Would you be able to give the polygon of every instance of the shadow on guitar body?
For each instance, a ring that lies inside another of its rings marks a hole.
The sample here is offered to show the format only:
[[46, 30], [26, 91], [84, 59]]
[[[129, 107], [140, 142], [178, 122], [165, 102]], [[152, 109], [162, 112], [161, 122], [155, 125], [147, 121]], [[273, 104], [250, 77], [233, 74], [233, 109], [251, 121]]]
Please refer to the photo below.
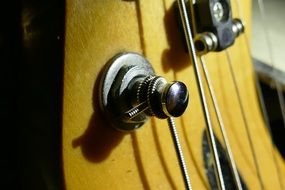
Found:
[[175, 71], [176, 72], [184, 69], [190, 65], [190, 61], [189, 56], [187, 52], [187, 47], [184, 36], [183, 29], [181, 26], [179, 19], [179, 14], [177, 5], [174, 3], [171, 7], [170, 9], [166, 10], [166, 6], [165, 8], [164, 25], [168, 43], [169, 47], [169, 48], [164, 50], [161, 57], [161, 61], [163, 65], [163, 69], [166, 73], [167, 72], [171, 69]]
[[72, 143], [73, 148], [76, 148], [80, 146], [83, 156], [89, 161], [95, 163], [101, 162], [105, 160], [110, 154], [115, 147], [119, 145], [125, 135], [130, 135], [132, 140], [132, 145], [134, 150], [134, 154], [137, 165], [144, 189], [150, 189], [150, 188], [142, 162], [137, 138], [136, 133], [124, 133], [114, 129], [111, 126], [102, 113], [98, 101], [98, 92], [100, 81], [103, 72], [100, 72], [95, 83], [93, 90], [93, 109], [94, 111], [91, 117], [87, 128], [85, 132], [79, 137], [73, 140]]
[[91, 162], [100, 162], [106, 159], [114, 148], [121, 142], [126, 133], [119, 132], [119, 131], [113, 129], [110, 125], [101, 112], [98, 100], [99, 85], [102, 73], [101, 72], [98, 76], [93, 89], [93, 109], [94, 111], [91, 117], [87, 128], [85, 132], [79, 137], [73, 140], [72, 143], [73, 148], [80, 147], [85, 158]]

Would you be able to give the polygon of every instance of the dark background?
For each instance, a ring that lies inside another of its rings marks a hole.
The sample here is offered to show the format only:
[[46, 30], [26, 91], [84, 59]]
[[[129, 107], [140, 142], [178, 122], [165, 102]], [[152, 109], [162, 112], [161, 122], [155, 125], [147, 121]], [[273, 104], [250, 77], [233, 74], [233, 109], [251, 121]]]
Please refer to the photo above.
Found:
[[1, 64], [0, 73], [1, 91], [0, 95], [1, 131], [1, 156], [0, 160], [1, 176], [1, 189], [28, 189], [26, 190], [62, 189], [63, 185], [62, 183], [61, 144], [61, 115], [63, 63], [64, 11], [64, 1], [54, 0], [26, 0], [24, 1], [2, 1], [0, 7], [0, 23], [1, 27], [0, 34], [0, 60]]

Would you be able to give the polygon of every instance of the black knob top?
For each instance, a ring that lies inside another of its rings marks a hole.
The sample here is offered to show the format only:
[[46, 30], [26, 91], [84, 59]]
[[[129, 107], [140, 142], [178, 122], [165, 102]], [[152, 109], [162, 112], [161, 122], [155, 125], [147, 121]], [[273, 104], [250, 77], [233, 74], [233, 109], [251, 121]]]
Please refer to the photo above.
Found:
[[189, 96], [187, 88], [185, 84], [181, 82], [176, 81], [169, 85], [168, 85], [163, 94], [165, 94], [162, 96], [163, 108], [164, 112], [167, 112], [167, 115], [170, 115], [174, 117], [178, 117], [182, 115], [187, 107], [188, 103]]

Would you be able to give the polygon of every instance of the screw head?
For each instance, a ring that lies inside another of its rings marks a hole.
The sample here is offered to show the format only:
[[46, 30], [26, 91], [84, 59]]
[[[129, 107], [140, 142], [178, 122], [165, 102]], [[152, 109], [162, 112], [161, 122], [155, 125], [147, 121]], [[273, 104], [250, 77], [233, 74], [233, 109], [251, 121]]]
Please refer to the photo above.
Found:
[[216, 20], [219, 22], [223, 19], [225, 13], [224, 11], [224, 7], [223, 7], [222, 3], [218, 2], [216, 2], [213, 7], [213, 14]]

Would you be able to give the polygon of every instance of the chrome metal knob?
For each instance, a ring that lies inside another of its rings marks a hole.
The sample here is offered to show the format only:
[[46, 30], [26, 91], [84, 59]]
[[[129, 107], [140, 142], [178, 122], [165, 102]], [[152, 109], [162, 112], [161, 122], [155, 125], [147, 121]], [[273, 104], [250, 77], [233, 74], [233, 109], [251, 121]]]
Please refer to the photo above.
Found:
[[161, 100], [162, 102], [162, 106], [165, 113], [169, 116], [178, 117], [182, 115], [186, 109], [188, 104], [189, 96], [189, 94], [186, 86], [184, 83], [176, 81], [169, 85], [164, 89], [164, 92]]
[[203, 32], [205, 33], [198, 34], [196, 35], [194, 40], [195, 42], [195, 46], [196, 50], [199, 55], [203, 55], [211, 51], [215, 51], [218, 45], [218, 39], [215, 34], [214, 34], [210, 32]]
[[[194, 39], [195, 43], [194, 45], [198, 55], [202, 55], [206, 54], [211, 51], [220, 51], [218, 48], [220, 42], [218, 36], [211, 32], [202, 32], [204, 33], [197, 34]], [[240, 19], [235, 18], [235, 19], [232, 20], [232, 31], [234, 35], [234, 39], [241, 35], [243, 32], [244, 34], [245, 27], [243, 23]]]
[[188, 104], [189, 94], [186, 86], [184, 83], [176, 81], [171, 83], [167, 83], [167, 82], [163, 77], [159, 76], [148, 76], [138, 85], [137, 94], [137, 102], [140, 106], [142, 102], [146, 102], [145, 104], [146, 108], [142, 108], [147, 115], [151, 116], [155, 116], [158, 118], [164, 119], [168, 117], [177, 117], [181, 116], [184, 112]]
[[233, 18], [232, 25], [232, 29], [236, 37], [238, 37], [240, 34], [244, 33], [245, 27], [243, 22], [241, 22], [243, 21], [237, 18], [235, 18], [234, 20]]
[[143, 125], [149, 117], [154, 116], [161, 119], [165, 119], [169, 117], [178, 117], [183, 114], [188, 104], [189, 94], [185, 84], [177, 81], [171, 83], [167, 83], [166, 79], [160, 76], [156, 76], [151, 66], [144, 57], [135, 53], [124, 53], [116, 56], [110, 60], [102, 76], [100, 89], [100, 102], [101, 108], [114, 127], [120, 130], [128, 131], [136, 129]]

